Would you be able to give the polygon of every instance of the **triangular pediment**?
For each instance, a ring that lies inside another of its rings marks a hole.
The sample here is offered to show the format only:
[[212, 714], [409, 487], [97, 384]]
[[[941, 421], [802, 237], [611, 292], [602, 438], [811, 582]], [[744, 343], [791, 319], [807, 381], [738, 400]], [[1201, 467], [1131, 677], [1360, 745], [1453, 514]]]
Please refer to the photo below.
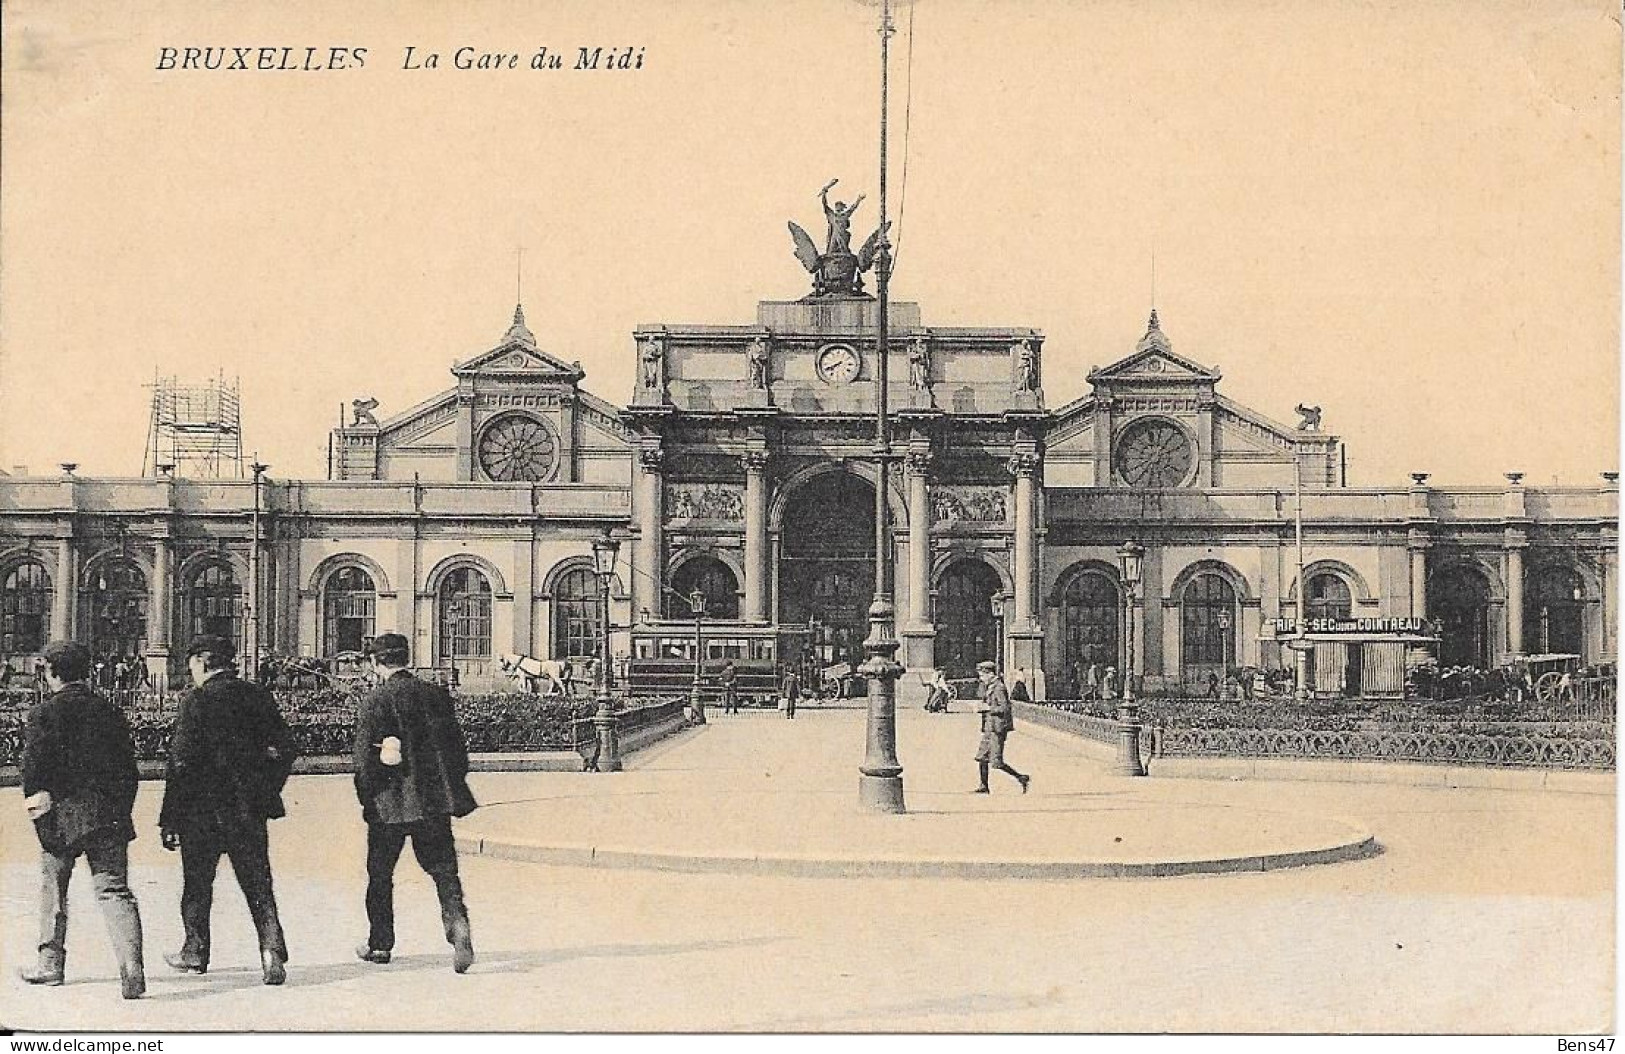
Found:
[[1092, 381], [1105, 380], [1128, 380], [1157, 382], [1184, 381], [1215, 382], [1220, 378], [1220, 374], [1200, 364], [1169, 351], [1158, 349], [1148, 349], [1136, 353], [1109, 366], [1091, 372], [1088, 379]]
[[1170, 341], [1161, 329], [1157, 313], [1153, 309], [1146, 332], [1132, 354], [1103, 368], [1091, 370], [1087, 378], [1092, 383], [1103, 381], [1129, 381], [1151, 383], [1215, 383], [1222, 377], [1219, 371], [1174, 352]]
[[510, 340], [497, 347], [454, 365], [451, 372], [457, 376], [520, 376], [530, 379], [576, 383], [586, 375], [578, 364], [565, 362], [519, 340]]

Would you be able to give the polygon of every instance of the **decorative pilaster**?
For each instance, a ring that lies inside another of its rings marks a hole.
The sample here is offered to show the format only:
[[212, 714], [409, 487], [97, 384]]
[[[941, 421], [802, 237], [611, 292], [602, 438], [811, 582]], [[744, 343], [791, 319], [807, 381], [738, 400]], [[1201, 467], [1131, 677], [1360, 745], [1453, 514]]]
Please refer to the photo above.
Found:
[[1508, 651], [1513, 654], [1523, 654], [1523, 620], [1524, 550], [1528, 545], [1526, 533], [1520, 529], [1509, 528], [1506, 532], [1504, 542], [1507, 580], [1506, 585], [1507, 600], [1506, 607], [1506, 637]]
[[1410, 613], [1412, 617], [1423, 618], [1428, 617], [1426, 598], [1427, 566], [1426, 554], [1431, 542], [1426, 532], [1414, 529], [1409, 532], [1407, 547], [1409, 552], [1410, 576]]
[[770, 557], [767, 534], [768, 489], [766, 474], [771, 455], [764, 449], [753, 449], [740, 456], [746, 476], [745, 497], [745, 617], [747, 621], [763, 623], [768, 622], [768, 583], [771, 573]]
[[60, 537], [56, 572], [54, 578], [54, 593], [51, 614], [50, 636], [53, 641], [66, 640], [73, 638], [74, 614], [77, 574], [77, 557], [71, 536]]
[[149, 677], [155, 686], [167, 689], [168, 683], [172, 618], [171, 605], [173, 593], [171, 582], [172, 545], [168, 537], [158, 537], [154, 542], [153, 571], [149, 585], [148, 616], [147, 628], [148, 646], [145, 654]]

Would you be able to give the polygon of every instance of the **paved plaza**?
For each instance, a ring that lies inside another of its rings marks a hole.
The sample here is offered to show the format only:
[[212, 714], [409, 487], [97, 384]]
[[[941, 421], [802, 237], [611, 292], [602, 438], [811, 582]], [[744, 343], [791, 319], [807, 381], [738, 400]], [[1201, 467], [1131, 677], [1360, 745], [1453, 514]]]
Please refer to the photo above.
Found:
[[[271, 824], [277, 887], [292, 956], [285, 988], [262, 987], [247, 913], [225, 867], [217, 884], [214, 964], [203, 978], [170, 974], [159, 956], [179, 945], [179, 858], [159, 848], [154, 824], [161, 785], [143, 784], [131, 868], [146, 927], [151, 995], [137, 1004], [118, 999], [115, 966], [84, 870], [75, 878], [67, 986], [39, 991], [16, 982], [12, 968], [31, 956], [37, 904], [33, 839], [20, 808], [0, 810], [0, 947], [6, 949], [0, 1023], [25, 1029], [886, 1030], [1593, 1032], [1613, 1029], [1614, 798], [1607, 794], [1300, 782], [1119, 779], [1062, 735], [1020, 727], [1008, 746], [1011, 763], [1036, 776], [1029, 796], [995, 772], [994, 795], [975, 797], [974, 716], [900, 713], [899, 740], [911, 813], [903, 817], [863, 816], [855, 808], [862, 712], [804, 710], [793, 723], [768, 713], [723, 716], [635, 756], [625, 774], [476, 773], [470, 781], [485, 807], [460, 824], [459, 837], [475, 852], [482, 841], [625, 851], [594, 866], [562, 866], [472, 854], [462, 861], [480, 960], [466, 977], [452, 975], [430, 882], [406, 860], [398, 873], [398, 957], [387, 967], [357, 962], [351, 949], [363, 935], [363, 828], [347, 776], [295, 777], [288, 789], [289, 818]], [[1172, 877], [851, 877], [853, 860], [1084, 861], [1266, 851], [1329, 832], [1371, 832], [1383, 850], [1364, 859], [1274, 870]], [[808, 875], [764, 873], [746, 860], [800, 856]], [[683, 859], [724, 861], [694, 873], [652, 868]]]

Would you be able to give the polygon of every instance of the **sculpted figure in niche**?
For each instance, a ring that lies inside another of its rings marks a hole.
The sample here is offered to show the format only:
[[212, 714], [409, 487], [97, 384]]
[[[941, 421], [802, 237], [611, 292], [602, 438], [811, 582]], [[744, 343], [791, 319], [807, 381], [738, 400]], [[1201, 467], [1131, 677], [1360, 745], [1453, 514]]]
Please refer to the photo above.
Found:
[[1031, 341], [1024, 341], [1015, 346], [1016, 360], [1016, 391], [1035, 391], [1038, 386], [1038, 369], [1036, 348]]
[[766, 340], [758, 336], [752, 342], [747, 352], [748, 362], [748, 379], [750, 387], [757, 389], [766, 389], [767, 383], [769, 353]]
[[929, 345], [924, 337], [915, 337], [911, 343], [909, 353], [910, 382], [912, 387], [918, 390], [924, 390], [929, 387], [930, 361]]
[[658, 389], [662, 386], [663, 360], [663, 350], [659, 342], [653, 339], [644, 341], [641, 354], [642, 367], [641, 376], [642, 387], [649, 389]]

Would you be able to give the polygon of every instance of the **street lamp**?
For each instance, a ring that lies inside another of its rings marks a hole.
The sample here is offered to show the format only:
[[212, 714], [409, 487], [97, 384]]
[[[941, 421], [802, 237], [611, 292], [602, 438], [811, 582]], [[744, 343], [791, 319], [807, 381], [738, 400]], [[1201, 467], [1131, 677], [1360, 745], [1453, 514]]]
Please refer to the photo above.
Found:
[[251, 531], [252, 539], [249, 555], [249, 593], [246, 632], [246, 640], [249, 669], [257, 669], [259, 659], [261, 603], [261, 481], [270, 466], [255, 459], [250, 466], [252, 474], [253, 498]]
[[703, 658], [702, 624], [706, 608], [706, 596], [702, 590], [696, 588], [687, 596], [695, 624], [694, 651], [694, 663], [690, 702], [696, 724], [705, 724], [705, 717], [702, 694]]
[[1221, 663], [1224, 667], [1225, 678], [1227, 681], [1229, 675], [1231, 650], [1230, 644], [1231, 638], [1230, 631], [1232, 620], [1229, 612], [1220, 612], [1217, 621], [1220, 630], [1221, 640]]
[[1135, 641], [1137, 620], [1133, 614], [1143, 571], [1144, 547], [1130, 539], [1119, 548], [1118, 554], [1122, 576], [1125, 585], [1126, 629], [1126, 645], [1121, 704], [1118, 710], [1118, 773], [1127, 776], [1142, 776], [1146, 774], [1140, 756], [1134, 671], [1135, 667]]
[[1139, 543], [1129, 540], [1118, 551], [1121, 572], [1125, 586], [1125, 602], [1126, 654], [1122, 698], [1126, 706], [1134, 703], [1134, 682], [1136, 622], [1134, 618], [1134, 605], [1142, 578], [1144, 549]]
[[610, 656], [610, 591], [620, 544], [607, 528], [592, 544], [594, 571], [599, 580], [601, 605], [599, 643], [597, 660], [596, 709], [594, 720], [599, 742], [598, 771], [620, 771], [622, 767], [616, 733], [617, 720], [612, 710]]

